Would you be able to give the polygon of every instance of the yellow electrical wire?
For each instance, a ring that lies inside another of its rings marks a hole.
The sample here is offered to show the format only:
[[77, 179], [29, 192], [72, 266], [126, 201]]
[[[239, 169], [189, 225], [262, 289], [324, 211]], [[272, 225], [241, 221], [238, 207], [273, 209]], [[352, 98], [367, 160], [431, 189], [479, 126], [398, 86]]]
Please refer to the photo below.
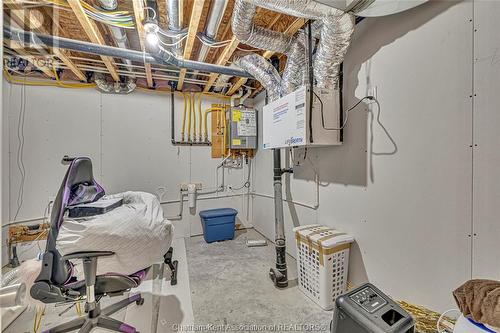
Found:
[[193, 141], [196, 141], [197, 139], [196, 119], [196, 111], [195, 98], [195, 94], [192, 93], [191, 95], [191, 99], [192, 107], [191, 109], [193, 121]]
[[68, 84], [64, 83], [61, 81], [60, 80], [55, 67], [52, 67], [53, 71], [56, 81], [60, 87], [69, 88], [75, 88], [86, 87], [90, 86], [95, 87], [95, 84], [90, 84], [86, 83], [86, 84], [81, 83], [75, 84]]
[[205, 141], [208, 141], [208, 114], [212, 112], [219, 111], [217, 112], [225, 111], [221, 108], [211, 107], [213, 108], [206, 109], [204, 112], [204, 135]]
[[[185, 139], [185, 135], [186, 117], [187, 109], [186, 96], [183, 92], [182, 94], [183, 98], [183, 106], [184, 104], [183, 113], [182, 124], [181, 137], [181, 141], [184, 141]], [[174, 110], [171, 111], [174, 112]]]
[[[92, 19], [100, 21], [106, 24], [128, 28], [132, 28], [135, 26], [132, 16], [129, 11], [103, 11], [96, 8], [89, 4], [84, 1], [79, 1], [86, 12]], [[61, 0], [47, 0], [49, 3], [58, 7], [67, 8], [71, 8], [67, 1]]]
[[[15, 77], [8, 73], [8, 71], [4, 69], [4, 75], [9, 83], [18, 84], [23, 84], [31, 86], [50, 86], [70, 88], [92, 88], [96, 86], [94, 83], [63, 83], [63, 85], [57, 82], [49, 81], [31, 81], [23, 79], [19, 79]], [[201, 95], [212, 98], [227, 100], [231, 97], [216, 93], [206, 92]], [[155, 89], [153, 90], [148, 88], [138, 87], [136, 89], [149, 92], [166, 92], [171, 93], [170, 89]], [[175, 91], [176, 94], [184, 95], [186, 93]]]
[[202, 93], [199, 93], [198, 96], [198, 116], [199, 122], [198, 127], [199, 137], [199, 141], [202, 141], [202, 116], [201, 101]]
[[192, 96], [188, 95], [188, 113], [187, 111], [188, 117], [188, 123], [187, 128], [188, 132], [187, 137], [187, 141], [191, 141], [191, 107], [192, 109], [191, 97]]
[[54, 82], [50, 81], [46, 82], [40, 81], [41, 82], [35, 81], [29, 81], [24, 79], [20, 79], [16, 78], [10, 74], [5, 70], [4, 71], [4, 75], [7, 81], [12, 84], [21, 84], [31, 86], [49, 86], [69, 88], [91, 88], [95, 87], [95, 84], [89, 83], [85, 84], [81, 83], [71, 83], [69, 84], [65, 83], [62, 85], [58, 82]]

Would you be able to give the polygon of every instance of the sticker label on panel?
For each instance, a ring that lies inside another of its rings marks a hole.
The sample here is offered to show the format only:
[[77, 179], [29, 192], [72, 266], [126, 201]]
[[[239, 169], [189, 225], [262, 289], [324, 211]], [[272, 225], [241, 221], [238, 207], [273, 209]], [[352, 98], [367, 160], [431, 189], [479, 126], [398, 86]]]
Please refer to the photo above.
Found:
[[[257, 127], [256, 112], [252, 110], [253, 111], [239, 111], [240, 115], [240, 119], [238, 123], [237, 124], [237, 135], [240, 136], [257, 136]], [[233, 115], [233, 121], [234, 119], [234, 113]]]
[[239, 110], [233, 110], [232, 113], [232, 120], [235, 122], [240, 122], [241, 120], [241, 111]]

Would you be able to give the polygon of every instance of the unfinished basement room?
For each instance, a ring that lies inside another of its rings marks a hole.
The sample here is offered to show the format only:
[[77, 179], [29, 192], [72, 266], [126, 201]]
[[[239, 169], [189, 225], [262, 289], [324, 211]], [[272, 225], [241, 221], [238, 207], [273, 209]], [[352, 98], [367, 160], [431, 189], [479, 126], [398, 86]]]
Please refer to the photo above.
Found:
[[294, 333], [500, 333], [500, 103], [500, 0], [0, 0], [3, 8], [1, 107], [0, 111], [1, 333], [156, 333], [191, 332]]

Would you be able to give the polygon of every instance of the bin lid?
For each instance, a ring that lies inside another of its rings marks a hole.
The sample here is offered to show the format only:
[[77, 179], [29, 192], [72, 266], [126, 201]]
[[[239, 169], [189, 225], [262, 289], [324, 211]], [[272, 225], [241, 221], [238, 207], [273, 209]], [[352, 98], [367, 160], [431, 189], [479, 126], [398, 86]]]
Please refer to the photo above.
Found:
[[293, 229], [296, 235], [296, 238], [304, 242], [311, 242], [321, 246], [325, 248], [333, 248], [340, 245], [353, 242], [354, 238], [346, 233], [333, 229], [329, 227], [317, 224], [312, 225], [300, 226]]
[[218, 217], [227, 216], [237, 215], [237, 210], [230, 208], [218, 208], [220, 209], [215, 209], [200, 211], [199, 215], [200, 215], [201, 218], [214, 218]]

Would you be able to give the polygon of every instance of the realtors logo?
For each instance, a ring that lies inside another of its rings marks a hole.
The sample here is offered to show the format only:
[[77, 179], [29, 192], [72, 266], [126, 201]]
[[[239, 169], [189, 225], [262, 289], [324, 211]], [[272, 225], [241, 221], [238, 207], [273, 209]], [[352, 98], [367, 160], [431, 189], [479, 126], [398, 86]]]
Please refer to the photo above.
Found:
[[[37, 5], [24, 7], [16, 5], [15, 1], [10, 1], [4, 5], [8, 15], [4, 16], [4, 34], [6, 29], [10, 29], [10, 37], [6, 37], [7, 41], [5, 45], [10, 50], [4, 58], [7, 61], [3, 64], [9, 69], [22, 70], [29, 66], [34, 66], [40, 68], [46, 67], [52, 69], [53, 54], [52, 49], [59, 46], [53, 41], [51, 47], [47, 47], [40, 39], [36, 37], [35, 33], [51, 36], [59, 36], [59, 11], [54, 9], [57, 6], [46, 6], [42, 8]], [[46, 22], [47, 18], [51, 18], [51, 22]], [[25, 34], [23, 30], [30, 32]], [[24, 63], [18, 60], [23, 59]]]

